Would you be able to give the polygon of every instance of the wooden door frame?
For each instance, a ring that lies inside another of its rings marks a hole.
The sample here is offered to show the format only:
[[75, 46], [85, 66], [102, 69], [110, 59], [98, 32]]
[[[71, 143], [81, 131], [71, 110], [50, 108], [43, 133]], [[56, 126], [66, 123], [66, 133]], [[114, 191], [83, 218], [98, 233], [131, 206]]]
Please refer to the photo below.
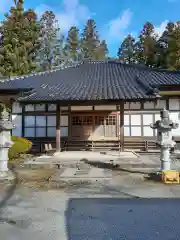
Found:
[[111, 138], [117, 140], [119, 138], [118, 134], [119, 136], [119, 131], [118, 131], [120, 127], [118, 123], [118, 119], [119, 111], [94, 111], [88, 112], [90, 111], [86, 112], [84, 111], [82, 112], [71, 112], [71, 123], [70, 127], [71, 127], [70, 133], [71, 131], [71, 136], [68, 137], [71, 139], [72, 139], [72, 129], [73, 125], [72, 122], [72, 118], [75, 116], [92, 116], [93, 118], [92, 132], [94, 132], [95, 128], [95, 116], [103, 116], [116, 115], [116, 137], [113, 137]]

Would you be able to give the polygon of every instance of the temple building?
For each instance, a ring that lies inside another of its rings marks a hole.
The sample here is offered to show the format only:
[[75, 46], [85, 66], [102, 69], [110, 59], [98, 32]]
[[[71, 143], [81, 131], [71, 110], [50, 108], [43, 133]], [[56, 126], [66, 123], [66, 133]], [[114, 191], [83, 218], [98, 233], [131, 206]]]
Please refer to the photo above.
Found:
[[[144, 151], [150, 150], [155, 148], [156, 131], [149, 127], [150, 123], [153, 123], [160, 118], [160, 110], [164, 108], [168, 109], [173, 120], [180, 121], [180, 72], [154, 69], [136, 65], [129, 65], [111, 61], [85, 61], [79, 64], [62, 69], [39, 73], [17, 78], [12, 78], [0, 83], [0, 91], [20, 91], [20, 89], [27, 89], [12, 106], [12, 118], [13, 122], [17, 127], [11, 131], [13, 136], [23, 136], [33, 141], [33, 150], [39, 152], [44, 152], [44, 145], [50, 143], [55, 147], [57, 151], [66, 150], [78, 150], [85, 149], [89, 150], [108, 149], [115, 150], [134, 149]], [[180, 128], [173, 130], [173, 134], [177, 142], [180, 140]]]

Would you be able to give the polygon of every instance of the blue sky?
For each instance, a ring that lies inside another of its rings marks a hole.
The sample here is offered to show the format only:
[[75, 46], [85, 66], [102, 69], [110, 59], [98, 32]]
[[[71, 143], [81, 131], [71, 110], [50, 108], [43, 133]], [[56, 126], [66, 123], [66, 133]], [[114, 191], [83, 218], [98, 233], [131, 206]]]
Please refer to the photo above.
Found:
[[[157, 33], [161, 33], [164, 29], [168, 21], [175, 21], [180, 20], [180, 0], [109, 0], [39, 0], [25, 0], [25, 8], [35, 8], [39, 15], [44, 11], [50, 9], [56, 13], [61, 29], [65, 34], [70, 26], [75, 25], [82, 29], [88, 18], [92, 18], [96, 20], [98, 30], [102, 38], [106, 39], [111, 56], [116, 56], [117, 49], [122, 39], [129, 33], [130, 33], [136, 37], [140, 31], [143, 25], [147, 21], [151, 21], [154, 25]], [[0, 0], [0, 19], [3, 19], [3, 13], [8, 11], [14, 0]]]

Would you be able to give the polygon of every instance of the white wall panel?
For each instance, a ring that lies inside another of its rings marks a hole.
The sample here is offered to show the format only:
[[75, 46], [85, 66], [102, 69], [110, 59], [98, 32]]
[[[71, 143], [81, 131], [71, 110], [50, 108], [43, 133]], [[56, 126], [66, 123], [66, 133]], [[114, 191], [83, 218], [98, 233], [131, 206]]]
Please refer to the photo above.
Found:
[[129, 111], [130, 107], [130, 103], [125, 103], [124, 105], [124, 109], [128, 109]]
[[68, 111], [68, 106], [64, 106], [60, 107], [60, 110], [63, 111]]
[[97, 110], [108, 110], [106, 111], [111, 110], [115, 110], [116, 112], [116, 105], [103, 105], [99, 106], [94, 106], [94, 109]]
[[35, 111], [45, 111], [45, 104], [36, 104], [35, 107]]
[[180, 112], [178, 111], [174, 112], [170, 112], [170, 119], [178, 123], [179, 123], [179, 127], [176, 129], [172, 129], [172, 132], [173, 136], [180, 136], [180, 117], [179, 116]]
[[62, 115], [61, 118], [61, 126], [68, 126], [68, 115]]
[[86, 111], [92, 110], [92, 106], [71, 106], [71, 110], [74, 111], [85, 111], [88, 110]]
[[179, 121], [179, 116], [180, 112], [178, 111], [174, 112], [170, 112], [170, 119], [174, 121]]
[[172, 135], [175, 136], [180, 136], [180, 127], [177, 129], [173, 129], [172, 131]]
[[124, 127], [124, 136], [130, 136], [130, 127]]
[[169, 109], [172, 110], [180, 110], [180, 103], [179, 99], [169, 99]]
[[145, 126], [147, 127], [143, 127], [143, 136], [147, 136], [152, 137], [153, 135], [153, 129], [149, 128], [151, 127]]
[[149, 124], [153, 123], [153, 115], [151, 114], [143, 114], [143, 125], [151, 125]]
[[15, 136], [22, 136], [22, 116], [20, 115], [12, 115], [12, 121], [15, 126], [14, 130], [13, 128], [12, 131], [12, 135]]
[[12, 106], [12, 113], [21, 113], [22, 111], [22, 107], [18, 102], [14, 102]]
[[155, 107], [155, 106], [154, 102], [145, 102], [144, 105], [144, 109], [154, 109]]
[[141, 127], [136, 126], [138, 127], [134, 126], [136, 127], [131, 127], [131, 136], [141, 136]]
[[61, 137], [68, 137], [68, 127], [61, 127]]
[[135, 103], [131, 102], [133, 103], [130, 103], [130, 109], [140, 109], [141, 108], [141, 104], [139, 102]]
[[155, 123], [156, 121], [162, 119], [160, 117], [160, 113], [156, 113], [158, 114], [155, 114]]
[[56, 111], [56, 104], [48, 104], [48, 111]]
[[158, 104], [156, 105], [155, 106], [156, 109], [162, 109], [166, 108], [166, 100], [158, 100]]
[[138, 125], [136, 126], [141, 125], [141, 115], [137, 114], [135, 115], [131, 115], [131, 125]]
[[25, 111], [34, 111], [34, 105], [32, 104], [27, 104], [29, 105], [25, 105]]
[[124, 125], [130, 125], [130, 116], [128, 115], [124, 115]]

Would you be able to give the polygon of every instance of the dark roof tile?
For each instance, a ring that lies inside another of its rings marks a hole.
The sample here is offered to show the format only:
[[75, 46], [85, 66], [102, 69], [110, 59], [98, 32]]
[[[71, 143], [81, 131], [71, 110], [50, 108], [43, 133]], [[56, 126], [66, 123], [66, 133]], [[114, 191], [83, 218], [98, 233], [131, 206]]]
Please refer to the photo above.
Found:
[[146, 99], [154, 96], [149, 94], [155, 86], [167, 84], [180, 84], [180, 72], [165, 71], [146, 68], [135, 65], [127, 65], [115, 62], [105, 61], [107, 62], [97, 61], [94, 62], [86, 62], [73, 67], [27, 76], [12, 80], [8, 80], [0, 84], [0, 89], [10, 89], [33, 88], [34, 92], [25, 99], [29, 101], [50, 101], [57, 100], [61, 101], [74, 100], [119, 100], [123, 99], [127, 100], [134, 99]]

